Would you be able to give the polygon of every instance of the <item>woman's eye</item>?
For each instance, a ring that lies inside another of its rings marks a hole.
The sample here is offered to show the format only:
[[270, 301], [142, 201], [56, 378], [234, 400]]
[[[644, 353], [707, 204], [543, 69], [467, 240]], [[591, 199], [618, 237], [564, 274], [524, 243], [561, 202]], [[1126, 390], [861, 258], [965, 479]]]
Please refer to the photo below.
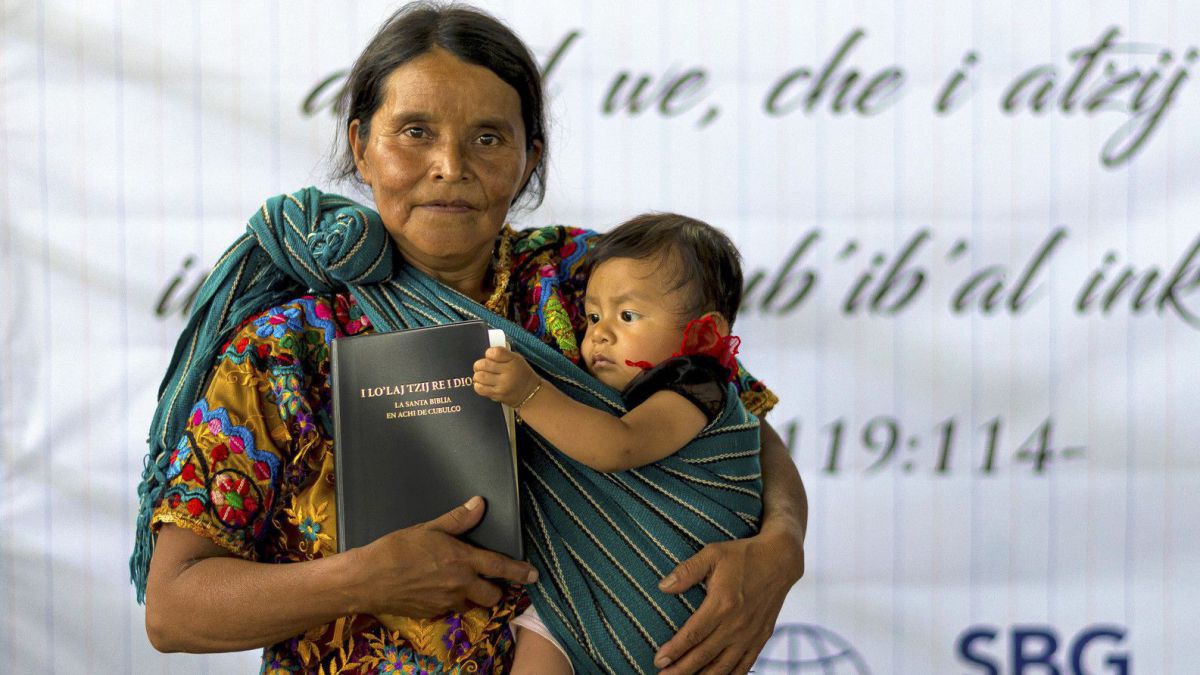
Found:
[[621, 320], [625, 322], [632, 322], [641, 316], [635, 312], [628, 310], [623, 310], [620, 314]]
[[500, 144], [500, 139], [497, 135], [488, 133], [482, 135], [478, 138], [478, 142], [482, 145], [487, 146], [494, 146]]
[[419, 139], [426, 138], [428, 134], [424, 128], [418, 127], [410, 127], [403, 130], [402, 134], [411, 138]]

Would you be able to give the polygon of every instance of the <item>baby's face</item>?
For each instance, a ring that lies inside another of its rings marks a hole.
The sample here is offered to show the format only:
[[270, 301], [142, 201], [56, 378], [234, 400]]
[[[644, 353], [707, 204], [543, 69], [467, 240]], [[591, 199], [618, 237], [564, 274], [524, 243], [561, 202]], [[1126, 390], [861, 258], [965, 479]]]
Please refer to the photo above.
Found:
[[588, 282], [585, 307], [588, 323], [581, 350], [586, 368], [601, 381], [621, 391], [643, 369], [626, 364], [627, 360], [658, 364], [680, 349], [683, 322], [677, 312], [679, 291], [667, 293], [666, 289], [670, 278], [663, 261], [656, 259], [642, 260], [615, 258], [606, 261], [593, 270]]

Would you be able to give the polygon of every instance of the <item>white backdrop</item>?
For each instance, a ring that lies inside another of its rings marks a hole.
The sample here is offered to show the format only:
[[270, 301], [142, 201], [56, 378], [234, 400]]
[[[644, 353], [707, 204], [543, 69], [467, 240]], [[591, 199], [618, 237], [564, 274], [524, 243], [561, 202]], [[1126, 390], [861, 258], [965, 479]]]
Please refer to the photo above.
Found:
[[[783, 673], [1191, 673], [1200, 613], [1200, 398], [1195, 382], [1200, 369], [1200, 126], [1200, 2], [704, 2], [486, 2], [546, 60], [561, 46], [549, 78], [553, 123], [548, 198], [539, 210], [514, 215], [519, 224], [569, 223], [603, 230], [644, 210], [675, 210], [702, 218], [732, 233], [754, 282], [738, 325], [746, 361], [782, 398], [770, 419], [788, 438], [812, 500], [807, 576], [794, 588], [758, 671]], [[146, 429], [188, 292], [266, 196], [327, 181], [333, 85], [308, 95], [349, 64], [394, 3], [0, 2], [0, 424], [0, 672], [250, 672], [256, 655], [160, 656], [149, 646], [126, 573]]]

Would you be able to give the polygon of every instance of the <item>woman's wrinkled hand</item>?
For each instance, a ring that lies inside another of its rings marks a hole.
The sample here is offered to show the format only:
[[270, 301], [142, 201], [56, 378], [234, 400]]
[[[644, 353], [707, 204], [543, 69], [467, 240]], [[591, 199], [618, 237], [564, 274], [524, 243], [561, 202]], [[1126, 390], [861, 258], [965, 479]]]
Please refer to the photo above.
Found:
[[541, 379], [521, 356], [503, 347], [491, 347], [486, 352], [484, 358], [474, 361], [474, 388], [477, 393], [490, 399], [515, 408], [525, 402], [536, 389]]
[[431, 521], [393, 532], [365, 546], [346, 553], [353, 558], [351, 588], [357, 598], [361, 613], [399, 615], [417, 618], [428, 618], [454, 611], [463, 611], [473, 606], [494, 606], [502, 597], [502, 589], [491, 580], [533, 583], [538, 575], [531, 565], [463, 542], [456, 537], [470, 530], [480, 521], [486, 509], [482, 497], [477, 497]]
[[793, 543], [774, 540], [772, 535], [760, 534], [750, 538], [710, 544], [681, 564], [659, 584], [662, 591], [677, 594], [707, 580], [707, 594], [705, 600], [674, 637], [660, 648], [654, 661], [664, 675], [747, 673], [773, 633], [776, 620], [789, 591], [804, 572], [803, 547], [797, 552]]

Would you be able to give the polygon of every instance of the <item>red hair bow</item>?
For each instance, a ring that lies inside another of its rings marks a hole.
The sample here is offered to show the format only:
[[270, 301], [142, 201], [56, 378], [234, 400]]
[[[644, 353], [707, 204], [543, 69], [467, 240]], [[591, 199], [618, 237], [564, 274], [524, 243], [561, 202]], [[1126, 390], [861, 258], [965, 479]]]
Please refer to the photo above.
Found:
[[[740, 345], [740, 339], [736, 336], [722, 336], [718, 330], [715, 321], [711, 315], [705, 315], [689, 322], [684, 329], [684, 335], [680, 350], [670, 357], [702, 355], [714, 358], [729, 372], [728, 380], [733, 382], [738, 371], [736, 358]], [[626, 365], [649, 369], [655, 365], [645, 361], [637, 361], [625, 360]]]

